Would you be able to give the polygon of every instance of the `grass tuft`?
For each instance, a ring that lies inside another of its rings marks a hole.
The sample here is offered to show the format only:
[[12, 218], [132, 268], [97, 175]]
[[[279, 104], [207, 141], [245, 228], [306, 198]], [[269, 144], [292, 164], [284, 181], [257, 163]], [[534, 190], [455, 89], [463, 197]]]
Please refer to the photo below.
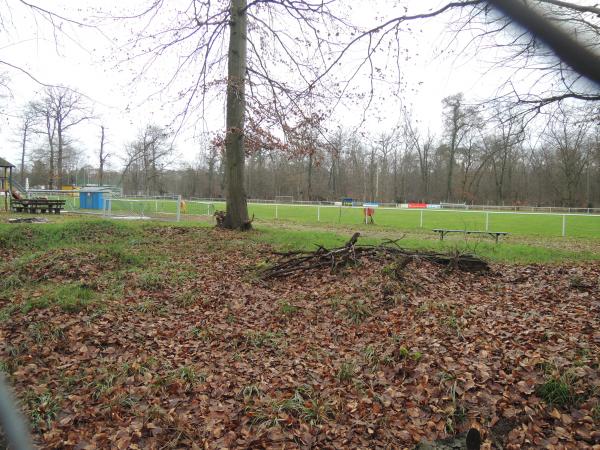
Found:
[[284, 315], [289, 316], [296, 314], [300, 309], [298, 306], [291, 304], [286, 301], [284, 301], [280, 303], [279, 308], [280, 312]]
[[372, 315], [372, 313], [368, 305], [364, 302], [360, 300], [353, 300], [346, 302], [346, 309], [345, 314], [348, 319], [355, 324], [359, 324]]
[[566, 407], [575, 405], [582, 399], [576, 394], [574, 384], [576, 381], [574, 375], [569, 372], [565, 372], [563, 375], [552, 377], [542, 384], [537, 386], [535, 391], [537, 395], [549, 405], [560, 407]]
[[47, 391], [43, 393], [35, 393], [31, 391], [25, 397], [31, 425], [34, 430], [38, 431], [49, 428], [52, 422], [57, 416], [60, 407], [58, 397], [53, 396], [51, 392]]
[[352, 361], [350, 362], [343, 362], [340, 366], [336, 374], [336, 378], [339, 382], [343, 383], [351, 381], [354, 377], [357, 371], [357, 365]]

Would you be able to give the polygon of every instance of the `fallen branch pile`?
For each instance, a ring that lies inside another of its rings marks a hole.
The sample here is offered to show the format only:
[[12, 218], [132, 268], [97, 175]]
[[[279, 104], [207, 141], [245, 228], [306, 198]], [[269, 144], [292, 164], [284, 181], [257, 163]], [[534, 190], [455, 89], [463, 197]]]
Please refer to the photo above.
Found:
[[333, 272], [343, 267], [357, 263], [362, 258], [400, 259], [403, 266], [414, 260], [424, 260], [453, 269], [469, 272], [487, 272], [489, 268], [488, 263], [474, 255], [457, 253], [453, 254], [443, 254], [432, 252], [421, 252], [400, 247], [396, 241], [390, 240], [378, 245], [356, 245], [360, 233], [356, 232], [344, 246], [331, 249], [320, 246], [313, 252], [295, 251], [280, 253], [281, 259], [272, 266], [264, 270], [261, 276], [262, 280], [285, 277], [295, 273], [328, 268]]
[[18, 217], [16, 218], [12, 218], [8, 219], [9, 224], [10, 223], [47, 223], [49, 222], [47, 218], [29, 217], [24, 218], [22, 217]]

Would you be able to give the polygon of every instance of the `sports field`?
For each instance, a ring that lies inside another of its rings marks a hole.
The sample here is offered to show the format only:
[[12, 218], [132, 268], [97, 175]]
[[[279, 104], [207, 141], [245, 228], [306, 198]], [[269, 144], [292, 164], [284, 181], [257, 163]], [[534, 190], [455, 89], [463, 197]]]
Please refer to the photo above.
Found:
[[[562, 236], [564, 227], [564, 236], [600, 239], [600, 215], [504, 212], [495, 212], [444, 210], [417, 210], [393, 208], [376, 208], [374, 218], [375, 226], [389, 229], [410, 230], [441, 228], [471, 230], [505, 231], [515, 235], [530, 236]], [[365, 226], [362, 207], [318, 206], [314, 205], [266, 204], [249, 204], [249, 214], [259, 221], [282, 221], [307, 224], [332, 224]], [[111, 209], [113, 213], [135, 214], [152, 216], [163, 214], [175, 214], [177, 210], [177, 200], [167, 200], [113, 199]], [[187, 215], [211, 215], [215, 210], [226, 209], [223, 202], [205, 202], [188, 200], [182, 213], [182, 219]]]

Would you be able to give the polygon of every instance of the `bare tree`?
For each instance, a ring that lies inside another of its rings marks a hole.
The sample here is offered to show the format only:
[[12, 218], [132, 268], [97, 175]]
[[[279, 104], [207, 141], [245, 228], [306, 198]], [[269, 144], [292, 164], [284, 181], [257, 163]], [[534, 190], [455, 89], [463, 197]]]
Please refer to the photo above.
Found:
[[506, 184], [510, 185], [511, 178], [514, 171], [517, 160], [520, 155], [520, 148], [526, 137], [525, 121], [522, 115], [513, 113], [510, 106], [498, 105], [495, 114], [487, 120], [488, 128], [486, 136], [482, 130], [481, 140], [487, 159], [491, 166], [494, 181], [495, 199], [496, 204], [503, 204], [506, 194]]
[[61, 189], [63, 184], [63, 177], [65, 146], [68, 132], [77, 125], [93, 117], [81, 95], [65, 87], [48, 87], [45, 91], [45, 96], [43, 100], [35, 103], [34, 108], [38, 117], [44, 124], [50, 150], [49, 161], [49, 187]]
[[571, 206], [577, 203], [583, 197], [581, 188], [582, 176], [589, 162], [589, 153], [593, 145], [588, 138], [592, 123], [578, 115], [573, 111], [567, 111], [563, 107], [559, 107], [548, 128], [546, 143], [549, 152], [549, 159], [557, 161], [555, 166], [557, 170], [555, 182], [555, 187], [561, 191], [562, 203], [567, 206]]
[[421, 188], [421, 193], [424, 199], [428, 199], [430, 191], [430, 179], [432, 167], [432, 155], [434, 143], [434, 139], [429, 130], [426, 135], [422, 136], [416, 125], [412, 121], [408, 111], [404, 108], [402, 115], [404, 122], [402, 130], [404, 140], [408, 149], [416, 152], [418, 159]]
[[458, 156], [460, 160], [462, 173], [461, 188], [461, 197], [463, 201], [473, 201], [475, 197], [474, 186], [478, 185], [484, 169], [488, 161], [487, 156], [483, 150], [479, 135], [475, 133], [469, 133], [464, 143], [458, 150]]
[[27, 146], [32, 134], [36, 132], [35, 127], [37, 122], [37, 118], [35, 108], [33, 104], [29, 103], [24, 108], [21, 114], [21, 119], [19, 131], [21, 152], [20, 165], [20, 182], [23, 186], [25, 182], [25, 162], [27, 154]]
[[170, 142], [170, 134], [164, 129], [155, 125], [147, 125], [139, 134], [138, 138], [126, 147], [126, 155], [124, 159], [124, 166], [121, 175], [121, 181], [124, 185], [125, 176], [129, 174], [130, 190], [137, 194], [154, 195], [164, 193], [164, 189], [161, 185], [160, 178], [165, 168], [171, 163], [174, 156], [174, 149]]
[[464, 144], [470, 134], [476, 129], [478, 121], [476, 109], [465, 104], [464, 95], [460, 93], [443, 99], [444, 111], [444, 126], [448, 142], [447, 174], [446, 175], [446, 192], [445, 197], [448, 202], [452, 199], [453, 191], [452, 186], [454, 169], [456, 162], [456, 156], [460, 146]]
[[[5, 98], [9, 97], [10, 93], [9, 83], [10, 79], [6, 73], [0, 72], [0, 100], [4, 101]], [[4, 105], [0, 104], [0, 108]]]
[[46, 90], [47, 100], [46, 104], [49, 109], [50, 114], [56, 125], [57, 147], [57, 187], [62, 190], [63, 180], [63, 166], [65, 135], [73, 127], [82, 122], [91, 118], [88, 108], [84, 104], [82, 97], [78, 94], [67, 88], [50, 88]]
[[104, 169], [107, 161], [110, 156], [110, 153], [105, 152], [105, 126], [101, 124], [101, 134], [99, 152], [99, 165], [98, 182], [101, 187], [104, 181]]
[[47, 181], [48, 189], [53, 189], [56, 183], [55, 162], [55, 145], [56, 123], [52, 115], [50, 105], [45, 101], [43, 102], [35, 102], [33, 105], [37, 120], [43, 125], [48, 143], [48, 176]]

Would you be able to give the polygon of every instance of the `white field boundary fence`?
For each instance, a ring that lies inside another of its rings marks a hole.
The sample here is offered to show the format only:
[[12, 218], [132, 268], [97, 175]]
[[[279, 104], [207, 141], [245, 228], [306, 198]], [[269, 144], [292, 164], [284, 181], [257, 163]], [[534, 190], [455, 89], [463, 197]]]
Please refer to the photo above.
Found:
[[[532, 212], [562, 214], [593, 214], [600, 215], [600, 208], [563, 207], [559, 206], [548, 206], [508, 205], [474, 205], [454, 203], [438, 203], [435, 208], [430, 207], [426, 208], [408, 208], [398, 203], [388, 203], [376, 202], [380, 208], [405, 209], [447, 210], [480, 211], [517, 212]], [[257, 199], [249, 198], [248, 203], [262, 204], [297, 205], [330, 206], [339, 206], [339, 201], [314, 201], [292, 200], [287, 201], [266, 199]], [[222, 203], [226, 202], [224, 198], [218, 198], [202, 197], [193, 199], [204, 202]], [[363, 207], [364, 203], [370, 203], [372, 202], [355, 201], [353, 207]]]
[[213, 202], [200, 201], [192, 199], [184, 199], [179, 195], [164, 196], [144, 197], [140, 196], [130, 197], [109, 197], [104, 199], [102, 215], [108, 217], [174, 220], [178, 222], [182, 220], [190, 220], [195, 217], [201, 217], [205, 216], [212, 217], [215, 210], [215, 206]]
[[[403, 216], [412, 216], [412, 220], [403, 220], [399, 223], [397, 228], [401, 229], [420, 228], [442, 228], [465, 229], [485, 231], [505, 231], [516, 234], [537, 234], [526, 229], [533, 227], [539, 228], [539, 234], [557, 236], [581, 235], [600, 238], [600, 214], [586, 213], [561, 213], [514, 211], [497, 211], [468, 209], [430, 209], [426, 208], [414, 209], [380, 206], [375, 208], [374, 223], [386, 226], [393, 226], [396, 220], [387, 220], [383, 221], [378, 218], [384, 212], [390, 213], [392, 217], [399, 219]], [[349, 223], [341, 218], [345, 210], [353, 210], [358, 212], [354, 217], [353, 223], [357, 224], [368, 223], [368, 218], [365, 212], [365, 206], [311, 205], [289, 204], [273, 204], [274, 209], [272, 218], [276, 220], [295, 220], [286, 218], [286, 209], [292, 207], [304, 208], [312, 206], [315, 210], [311, 213], [315, 222], [332, 223], [326, 217], [330, 215], [323, 211], [330, 210], [339, 210], [337, 223]], [[446, 220], [451, 215], [465, 216], [464, 220], [460, 219]], [[572, 232], [578, 228], [583, 228], [582, 233]], [[515, 227], [509, 222], [523, 222]], [[469, 216], [475, 216], [476, 220], [468, 220]]]
[[[441, 204], [439, 208], [401, 208], [394, 204], [379, 204], [375, 207], [368, 205], [375, 210], [373, 218], [376, 225], [399, 230], [443, 228], [488, 231], [505, 231], [515, 235], [568, 236], [600, 238], [600, 209], [541, 207], [510, 207], [479, 205], [451, 205]], [[215, 210], [225, 210], [225, 201], [219, 198], [191, 198], [185, 199], [178, 195], [150, 196], [121, 196], [104, 193], [101, 209], [80, 208], [78, 191], [28, 191], [27, 197], [42, 197], [65, 200], [64, 211], [82, 214], [92, 214], [116, 218], [149, 219], [173, 221], [190, 220], [212, 220]], [[331, 224], [362, 225], [368, 222], [362, 202], [351, 206], [343, 206], [334, 202], [316, 202], [294, 201], [277, 202], [273, 200], [249, 199], [249, 215], [257, 220]]]
[[[565, 236], [600, 237], [600, 214], [576, 213], [560, 213], [517, 211], [501, 211], [466, 209], [426, 208], [405, 208], [380, 206], [374, 208], [374, 224], [402, 230], [443, 228], [488, 231], [505, 231], [515, 235]], [[258, 220], [332, 224], [361, 225], [369, 222], [364, 210], [365, 206], [346, 206], [318, 203], [299, 202], [289, 203], [277, 203], [269, 201], [257, 202], [249, 201], [249, 213]], [[226, 209], [223, 199], [202, 199], [202, 201], [214, 201], [215, 209]]]
[[190, 199], [185, 201], [178, 195], [148, 196], [122, 196], [104, 191], [98, 201], [94, 201], [92, 206], [80, 204], [80, 192], [76, 190], [29, 190], [24, 196], [28, 198], [43, 198], [66, 201], [62, 211], [70, 213], [102, 216], [106, 217], [140, 219], [158, 219], [178, 221], [182, 219], [195, 217], [212, 216], [215, 209], [214, 202], [209, 202]]

